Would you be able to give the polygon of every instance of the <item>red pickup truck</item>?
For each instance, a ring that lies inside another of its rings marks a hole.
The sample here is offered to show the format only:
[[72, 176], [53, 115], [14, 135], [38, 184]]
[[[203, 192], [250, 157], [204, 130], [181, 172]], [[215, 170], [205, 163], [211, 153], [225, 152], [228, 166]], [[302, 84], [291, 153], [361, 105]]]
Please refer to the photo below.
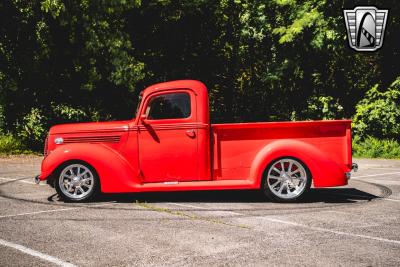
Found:
[[65, 124], [51, 127], [45, 145], [41, 173], [34, 179], [38, 183], [43, 179], [56, 189], [60, 197], [68, 201], [84, 201], [95, 196], [99, 192], [110, 193], [164, 191], [248, 189], [261, 190], [270, 200], [282, 202], [291, 202], [299, 200], [309, 189], [312, 183], [314, 187], [329, 187], [346, 185], [352, 169], [357, 168], [352, 162], [351, 137], [351, 121], [346, 120], [218, 124], [210, 124], [209, 119], [208, 93], [204, 83], [192, 80], [181, 80], [156, 84], [145, 89], [141, 94], [141, 100], [134, 119], [125, 121]]

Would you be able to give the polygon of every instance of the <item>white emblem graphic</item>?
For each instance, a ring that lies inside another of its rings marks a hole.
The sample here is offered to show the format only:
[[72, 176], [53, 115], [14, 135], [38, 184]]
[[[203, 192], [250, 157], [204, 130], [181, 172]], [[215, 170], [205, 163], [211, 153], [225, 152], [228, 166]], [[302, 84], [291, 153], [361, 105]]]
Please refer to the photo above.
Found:
[[348, 36], [349, 43], [350, 47], [358, 51], [374, 51], [378, 49], [382, 46], [383, 42], [385, 28], [388, 15], [388, 10], [379, 10], [375, 7], [371, 6], [360, 6], [362, 7], [357, 7], [352, 10], [343, 10]]

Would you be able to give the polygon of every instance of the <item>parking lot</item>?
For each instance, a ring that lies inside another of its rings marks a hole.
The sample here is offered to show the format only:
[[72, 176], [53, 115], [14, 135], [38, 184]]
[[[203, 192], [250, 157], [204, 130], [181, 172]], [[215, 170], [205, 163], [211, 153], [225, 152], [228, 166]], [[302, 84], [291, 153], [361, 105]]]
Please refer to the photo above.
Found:
[[400, 266], [400, 160], [355, 160], [360, 166], [347, 187], [324, 189], [312, 189], [311, 193], [302, 203], [290, 204], [278, 204], [267, 201], [256, 191], [227, 191], [104, 195], [94, 202], [81, 204], [65, 203], [59, 200], [54, 190], [45, 184], [35, 185], [32, 178], [39, 173], [41, 157], [0, 157], [0, 266], [44, 265], [83, 266], [236, 266], [303, 265]]

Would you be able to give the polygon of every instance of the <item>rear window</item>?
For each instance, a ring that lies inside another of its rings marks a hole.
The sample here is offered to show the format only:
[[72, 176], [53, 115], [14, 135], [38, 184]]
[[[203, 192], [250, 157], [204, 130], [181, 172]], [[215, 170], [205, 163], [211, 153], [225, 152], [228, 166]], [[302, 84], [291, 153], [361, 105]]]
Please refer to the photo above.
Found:
[[191, 113], [190, 96], [186, 93], [170, 93], [172, 94], [167, 94], [156, 96], [151, 99], [146, 111], [147, 118], [152, 120], [167, 119], [181, 119], [190, 117]]

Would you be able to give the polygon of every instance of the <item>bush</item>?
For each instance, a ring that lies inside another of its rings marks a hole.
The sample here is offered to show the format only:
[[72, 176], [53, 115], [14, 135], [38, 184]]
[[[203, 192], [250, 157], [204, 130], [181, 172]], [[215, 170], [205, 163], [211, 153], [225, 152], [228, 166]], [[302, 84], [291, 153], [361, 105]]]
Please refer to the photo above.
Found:
[[30, 112], [24, 116], [23, 121], [22, 119], [22, 124], [17, 124], [17, 135], [25, 145], [35, 150], [39, 150], [42, 148], [45, 137], [47, 133], [47, 119], [38, 108], [32, 108]]
[[0, 137], [0, 154], [7, 154], [5, 155], [12, 154], [18, 154], [31, 153], [31, 151], [27, 150], [20, 140], [16, 139], [13, 135], [9, 134], [1, 134]]
[[319, 119], [327, 120], [329, 119], [333, 119], [341, 117], [343, 117], [343, 108], [338, 102], [338, 100], [336, 100], [331, 96], [315, 96], [308, 100], [308, 111]]
[[400, 77], [398, 77], [385, 92], [380, 92], [377, 85], [371, 88], [366, 94], [365, 98], [360, 101], [356, 106], [356, 113], [353, 119], [353, 125], [354, 133], [362, 139], [366, 138], [368, 136], [373, 136], [382, 139], [399, 139], [400, 135]]
[[54, 118], [54, 120], [60, 122], [60, 123], [65, 122], [77, 122], [82, 121], [89, 120], [89, 117], [86, 112], [82, 109], [77, 107], [73, 107], [66, 104], [58, 104], [52, 103], [51, 108], [52, 106], [52, 115]]
[[356, 136], [353, 139], [353, 157], [372, 158], [395, 158], [400, 159], [400, 142], [392, 139], [386, 139], [382, 140], [369, 136], [362, 141], [360, 137]]
[[[50, 127], [57, 124], [68, 123], [72, 123], [86, 121], [97, 121], [100, 119], [107, 118], [107, 116], [102, 116], [96, 109], [84, 109], [79, 107], [75, 107], [67, 104], [59, 104], [51, 103], [50, 108], [47, 110], [36, 108], [32, 108], [29, 113], [24, 116], [22, 122], [16, 123], [16, 130], [17, 136], [25, 146], [36, 151], [41, 151], [43, 147], [43, 143]], [[46, 116], [42, 114], [47, 114]]]
[[339, 101], [331, 96], [311, 96], [307, 101], [307, 109], [306, 109], [298, 114], [295, 112], [292, 113], [291, 118], [292, 121], [299, 120], [307, 120], [311, 119], [316, 120], [328, 120], [342, 118], [344, 117], [344, 112], [343, 108], [339, 103]]
[[51, 110], [49, 113], [49, 122], [52, 122], [53, 124], [81, 122], [90, 121], [109, 120], [113, 117], [109, 114], [103, 113], [96, 109], [97, 108], [90, 107], [86, 109], [78, 106], [72, 106], [68, 104], [64, 104], [62, 103], [58, 104], [52, 103], [51, 106]]

